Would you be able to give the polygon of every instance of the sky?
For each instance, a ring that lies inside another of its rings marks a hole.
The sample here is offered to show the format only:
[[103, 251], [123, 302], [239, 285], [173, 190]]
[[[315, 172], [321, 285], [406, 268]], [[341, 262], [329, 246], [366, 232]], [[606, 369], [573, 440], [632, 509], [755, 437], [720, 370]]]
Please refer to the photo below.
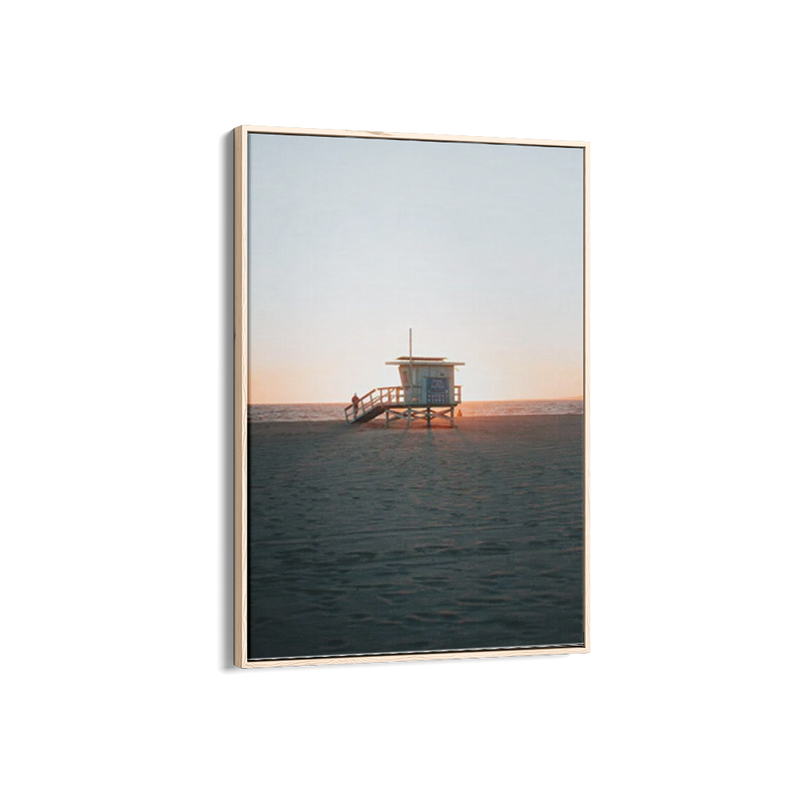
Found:
[[352, 393], [399, 384], [398, 370], [383, 363], [408, 353], [408, 331], [413, 328], [414, 354], [464, 361], [456, 376], [465, 400], [545, 399], [583, 396], [583, 148], [473, 143], [407, 141], [272, 134], [248, 134], [248, 346], [250, 403], [349, 402]]

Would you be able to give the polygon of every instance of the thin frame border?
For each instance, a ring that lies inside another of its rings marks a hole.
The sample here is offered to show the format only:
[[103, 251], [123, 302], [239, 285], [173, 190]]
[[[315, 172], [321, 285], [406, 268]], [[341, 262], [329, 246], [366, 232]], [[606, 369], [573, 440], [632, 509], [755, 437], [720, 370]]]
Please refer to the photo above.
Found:
[[[448, 135], [418, 134], [242, 125], [234, 129], [234, 449], [234, 665], [241, 668], [431, 660], [582, 653], [590, 653], [590, 482], [589, 277], [590, 271], [589, 248], [589, 172], [590, 142]], [[584, 152], [584, 274], [583, 287], [584, 309], [584, 636], [584, 647], [546, 647], [540, 648], [454, 651], [408, 654], [319, 657], [249, 661], [247, 654], [247, 404], [248, 379], [247, 336], [248, 329], [247, 260], [248, 242], [247, 219], [247, 185], [248, 137], [249, 133], [423, 141], [459, 142], [581, 148]]]

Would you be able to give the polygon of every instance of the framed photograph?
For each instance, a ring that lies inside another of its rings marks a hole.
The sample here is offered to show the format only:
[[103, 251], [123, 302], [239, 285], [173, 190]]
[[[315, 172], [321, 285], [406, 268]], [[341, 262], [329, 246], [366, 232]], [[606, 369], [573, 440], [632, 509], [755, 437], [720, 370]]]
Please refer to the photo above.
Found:
[[588, 511], [588, 142], [241, 126], [235, 130], [235, 665], [247, 667], [589, 652]]

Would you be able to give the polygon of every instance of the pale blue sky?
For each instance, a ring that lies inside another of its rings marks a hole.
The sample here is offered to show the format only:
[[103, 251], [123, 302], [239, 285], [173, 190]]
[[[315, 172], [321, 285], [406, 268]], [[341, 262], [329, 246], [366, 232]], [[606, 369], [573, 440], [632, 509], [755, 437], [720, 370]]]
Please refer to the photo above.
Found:
[[399, 383], [396, 369], [383, 363], [407, 352], [408, 328], [414, 327], [414, 354], [446, 357], [467, 363], [456, 376], [468, 400], [571, 397], [582, 395], [583, 327], [583, 149], [579, 148], [249, 134], [249, 334], [250, 402], [346, 402], [353, 393]]

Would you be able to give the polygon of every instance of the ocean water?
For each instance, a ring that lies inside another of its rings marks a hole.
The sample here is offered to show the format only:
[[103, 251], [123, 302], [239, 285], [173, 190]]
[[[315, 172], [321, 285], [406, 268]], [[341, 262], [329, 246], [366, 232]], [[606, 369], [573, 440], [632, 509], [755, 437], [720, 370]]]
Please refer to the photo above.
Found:
[[[523, 400], [501, 401], [465, 401], [459, 407], [464, 416], [510, 416], [583, 414], [584, 406], [582, 398], [568, 400]], [[307, 422], [340, 420], [344, 422], [344, 410], [346, 403], [318, 403], [314, 404], [260, 404], [248, 406], [248, 420], [252, 422]]]

